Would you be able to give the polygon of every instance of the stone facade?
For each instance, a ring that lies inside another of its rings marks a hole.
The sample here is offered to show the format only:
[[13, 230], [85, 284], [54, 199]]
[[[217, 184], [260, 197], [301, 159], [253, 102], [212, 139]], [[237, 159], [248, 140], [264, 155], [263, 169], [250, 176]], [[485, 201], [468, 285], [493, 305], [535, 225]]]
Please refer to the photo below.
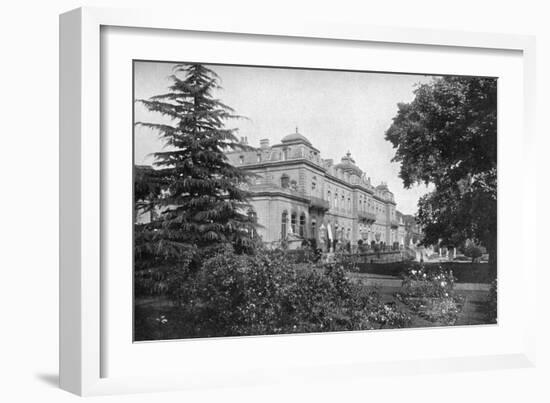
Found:
[[[261, 140], [259, 148], [249, 147], [227, 153], [227, 157], [232, 164], [243, 168], [256, 175], [248, 186], [252, 194], [251, 203], [256, 213], [259, 226], [258, 232], [266, 243], [276, 245], [283, 240], [296, 241], [314, 238], [328, 249], [329, 239], [354, 246], [361, 240], [365, 243], [383, 243], [387, 245], [404, 245], [405, 238], [403, 222], [398, 215], [394, 196], [385, 183], [373, 186], [370, 179], [357, 165], [349, 152], [335, 165], [331, 159], [323, 159], [318, 149], [305, 137], [296, 131], [282, 139], [280, 143], [270, 146], [268, 140]], [[244, 137], [241, 141], [248, 146]]]

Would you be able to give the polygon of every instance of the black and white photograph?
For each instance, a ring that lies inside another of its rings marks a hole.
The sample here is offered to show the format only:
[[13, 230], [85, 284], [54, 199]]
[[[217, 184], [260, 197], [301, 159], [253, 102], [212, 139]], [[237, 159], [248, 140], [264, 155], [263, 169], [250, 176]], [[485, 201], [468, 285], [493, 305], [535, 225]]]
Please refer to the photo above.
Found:
[[1, 402], [73, 403], [82, 401], [128, 403], [328, 403], [370, 400], [386, 403], [550, 403], [550, 334], [547, 256], [550, 222], [549, 150], [550, 26], [545, 2], [529, 0], [520, 2], [465, 0], [447, 5], [435, 0], [354, 1], [323, 2], [310, 0], [251, 1], [111, 0], [52, 1], [26, 0], [3, 3], [1, 70], [4, 132], [2, 138], [2, 268], [4, 272]]
[[199, 61], [133, 60], [133, 149], [133, 330], [135, 342], [198, 338], [257, 336], [455, 326], [492, 325], [497, 324], [497, 77], [426, 75], [389, 72], [334, 70], [273, 66], [222, 65]]

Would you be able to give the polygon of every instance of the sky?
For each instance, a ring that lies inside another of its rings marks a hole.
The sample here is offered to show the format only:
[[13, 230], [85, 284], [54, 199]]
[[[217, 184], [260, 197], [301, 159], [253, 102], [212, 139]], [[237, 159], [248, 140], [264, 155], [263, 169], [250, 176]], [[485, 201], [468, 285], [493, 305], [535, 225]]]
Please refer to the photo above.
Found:
[[[332, 158], [336, 164], [348, 151], [375, 186], [384, 180], [395, 196], [398, 210], [406, 214], [416, 214], [418, 198], [432, 189], [422, 185], [406, 190], [399, 176], [400, 164], [391, 161], [396, 151], [384, 136], [397, 112], [397, 103], [413, 101], [415, 87], [420, 83], [429, 82], [433, 76], [360, 72], [327, 71], [321, 70], [209, 65], [220, 77], [221, 90], [216, 90], [215, 97], [234, 109], [236, 113], [248, 119], [229, 122], [229, 127], [239, 129], [237, 137], [247, 137], [250, 145], [259, 146], [260, 139], [268, 138], [271, 144], [276, 144], [286, 135], [298, 131], [320, 150], [322, 159]], [[174, 64], [159, 62], [136, 62], [134, 68], [134, 94], [136, 99], [144, 99], [167, 92]], [[149, 154], [162, 150], [163, 144], [154, 131], [138, 126], [135, 130], [135, 163], [152, 165], [153, 157]], [[140, 103], [135, 103], [135, 121], [167, 123], [167, 119], [148, 111]]]

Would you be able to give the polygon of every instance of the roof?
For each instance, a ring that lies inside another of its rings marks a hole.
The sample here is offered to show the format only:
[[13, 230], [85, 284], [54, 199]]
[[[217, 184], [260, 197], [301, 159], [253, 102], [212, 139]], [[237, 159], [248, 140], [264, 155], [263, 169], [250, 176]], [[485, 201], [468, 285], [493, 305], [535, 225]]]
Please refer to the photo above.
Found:
[[350, 154], [349, 150], [346, 156], [342, 157], [341, 162], [339, 163], [334, 166], [335, 169], [340, 169], [344, 171], [351, 172], [359, 176], [363, 175], [363, 171], [356, 165], [354, 160], [351, 156], [351, 152]]
[[280, 141], [283, 143], [296, 143], [300, 142], [305, 143], [311, 146], [311, 142], [304, 136], [298, 132], [298, 128], [296, 128], [296, 132], [287, 135]]

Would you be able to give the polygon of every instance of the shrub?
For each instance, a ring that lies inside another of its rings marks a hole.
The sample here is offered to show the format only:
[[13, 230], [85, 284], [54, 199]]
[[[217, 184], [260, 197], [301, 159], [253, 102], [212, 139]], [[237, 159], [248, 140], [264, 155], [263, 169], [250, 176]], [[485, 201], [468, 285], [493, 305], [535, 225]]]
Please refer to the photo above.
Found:
[[284, 252], [287, 263], [297, 264], [308, 263], [317, 263], [320, 259], [322, 257], [322, 253], [321, 249], [315, 247], [311, 244], [307, 243], [299, 249], [290, 250], [286, 249], [280, 250]]
[[[238, 255], [228, 250], [205, 261], [200, 271], [180, 285], [179, 292], [171, 294], [178, 306], [158, 314], [165, 322], [160, 324], [152, 319], [140, 325], [153, 329], [155, 337], [159, 338], [158, 331], [164, 331], [162, 338], [177, 338], [274, 334], [372, 329], [386, 327], [404, 327], [410, 318], [397, 310], [393, 304], [383, 304], [375, 293], [365, 293], [363, 286], [350, 282], [342, 266], [328, 265], [324, 269], [310, 265], [298, 268], [288, 263], [283, 251], [263, 251], [253, 255]], [[151, 332], [139, 331], [143, 340], [150, 337]]]
[[396, 297], [411, 308], [418, 315], [432, 322], [436, 322], [446, 325], [454, 325], [461, 310], [463, 301], [461, 297], [455, 295], [453, 290], [455, 279], [451, 270], [445, 270], [440, 266], [438, 270], [427, 271], [422, 267], [413, 267], [403, 274], [403, 281], [401, 290], [396, 295]]
[[479, 246], [471, 242], [468, 242], [464, 249], [464, 255], [472, 259], [472, 262], [474, 262], [478, 259], [484, 254], [483, 249]]
[[422, 266], [415, 266], [402, 274], [403, 283], [402, 284], [402, 289], [406, 292], [418, 296], [434, 298], [447, 297], [452, 292], [454, 285], [455, 279], [451, 270], [444, 270], [440, 265], [437, 270], [427, 270]]

